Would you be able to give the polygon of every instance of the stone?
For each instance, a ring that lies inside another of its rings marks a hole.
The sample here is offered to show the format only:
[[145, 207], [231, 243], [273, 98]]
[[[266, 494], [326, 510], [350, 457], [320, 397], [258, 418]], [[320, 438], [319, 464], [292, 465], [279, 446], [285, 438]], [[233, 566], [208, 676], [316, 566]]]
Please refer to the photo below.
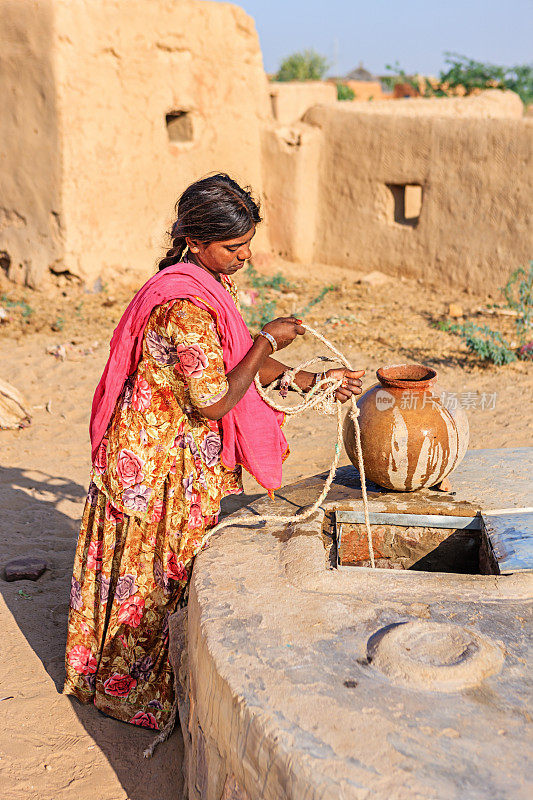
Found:
[[455, 319], [464, 317], [463, 309], [461, 305], [457, 303], [450, 303], [448, 310], [448, 316]]
[[0, 430], [5, 429], [15, 429], [27, 427], [31, 422], [31, 416], [28, 410], [28, 404], [18, 389], [5, 381], [0, 379]]
[[23, 556], [11, 560], [5, 564], [4, 568], [6, 581], [30, 580], [35, 581], [43, 574], [47, 567], [46, 562], [39, 558], [28, 556]]
[[198, 725], [197, 732], [196, 756], [195, 760], [196, 770], [195, 787], [198, 791], [201, 798], [204, 798], [208, 782], [208, 767], [206, 755], [206, 747], [205, 738], [201, 728]]
[[373, 271], [364, 275], [357, 282], [361, 283], [366, 284], [372, 287], [377, 287], [385, 284], [391, 281], [391, 277], [378, 270]]
[[412, 621], [398, 624], [377, 632], [374, 636], [377, 641], [375, 647], [370, 646], [369, 653], [373, 666], [387, 676], [392, 683], [419, 690], [454, 692], [477, 685], [485, 678], [500, 671], [504, 662], [504, 654], [501, 647], [487, 638], [458, 625], [426, 621]]
[[452, 483], [449, 478], [445, 478], [433, 487], [436, 490], [441, 492], [448, 493], [453, 491], [453, 487]]

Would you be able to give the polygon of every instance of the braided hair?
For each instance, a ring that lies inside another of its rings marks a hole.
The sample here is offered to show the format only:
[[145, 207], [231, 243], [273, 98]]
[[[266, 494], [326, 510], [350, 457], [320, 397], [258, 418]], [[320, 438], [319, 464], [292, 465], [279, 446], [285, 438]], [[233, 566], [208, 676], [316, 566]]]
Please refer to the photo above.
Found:
[[216, 241], [222, 241], [242, 236], [261, 221], [259, 205], [253, 198], [249, 187], [242, 188], [225, 173], [220, 173], [201, 179], [190, 185], [182, 194], [177, 204], [177, 218], [171, 229], [172, 246], [158, 265], [159, 270], [179, 262], [186, 248], [186, 237], [198, 240], [206, 244]]

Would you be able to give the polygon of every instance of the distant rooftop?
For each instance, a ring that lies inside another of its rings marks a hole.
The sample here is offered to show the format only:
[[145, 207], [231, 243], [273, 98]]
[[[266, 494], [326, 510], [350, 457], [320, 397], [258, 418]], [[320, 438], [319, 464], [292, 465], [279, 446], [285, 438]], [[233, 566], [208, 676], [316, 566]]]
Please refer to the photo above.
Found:
[[362, 62], [360, 62], [357, 68], [353, 70], [345, 76], [345, 80], [364, 81], [375, 81], [380, 80], [366, 69], [364, 67]]

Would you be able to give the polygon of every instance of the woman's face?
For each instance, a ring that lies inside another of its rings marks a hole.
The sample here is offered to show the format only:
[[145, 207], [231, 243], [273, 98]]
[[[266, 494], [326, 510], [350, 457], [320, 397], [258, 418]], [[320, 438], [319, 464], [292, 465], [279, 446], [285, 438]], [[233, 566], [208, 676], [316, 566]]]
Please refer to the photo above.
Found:
[[255, 226], [252, 226], [247, 233], [237, 238], [205, 244], [196, 240], [186, 240], [189, 248], [191, 260], [215, 275], [221, 274], [232, 275], [244, 266], [245, 261], [251, 257], [250, 243], [255, 233]]

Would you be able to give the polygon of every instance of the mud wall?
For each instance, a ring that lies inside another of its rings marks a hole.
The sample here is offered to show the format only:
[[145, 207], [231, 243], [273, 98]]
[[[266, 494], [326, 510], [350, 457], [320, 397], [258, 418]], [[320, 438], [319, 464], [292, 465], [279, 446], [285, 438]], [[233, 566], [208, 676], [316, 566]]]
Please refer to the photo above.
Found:
[[305, 262], [312, 262], [315, 254], [315, 238], [318, 225], [316, 216], [318, 208], [318, 171], [320, 160], [322, 140], [321, 130], [298, 122], [291, 126], [272, 126], [264, 131], [263, 139], [264, 191], [264, 205], [268, 216], [270, 239], [278, 254], [285, 258]]
[[277, 82], [273, 81], [269, 85], [269, 92], [274, 119], [281, 124], [293, 123], [300, 119], [307, 110], [313, 106], [317, 105], [337, 103], [337, 90], [335, 84], [321, 81], [305, 81]]
[[[22, 124], [2, 122], [5, 151], [1, 180], [14, 183], [9, 194], [0, 186], [10, 211], [34, 219], [31, 202], [39, 202], [41, 216], [49, 225], [13, 249], [13, 230], [0, 233], [0, 250], [13, 251], [12, 259], [27, 264], [20, 278], [38, 283], [51, 265], [56, 271], [68, 270], [89, 283], [102, 273], [126, 269], [147, 275], [166, 246], [164, 231], [169, 226], [174, 205], [181, 191], [192, 181], [213, 171], [226, 171], [261, 193], [260, 130], [271, 117], [267, 83], [254, 22], [239, 8], [228, 3], [160, 0], [129, 0], [127, 14], [122, 0], [53, 0], [49, 3], [37, 3], [32, 0], [0, 0], [0, 52], [12, 38], [9, 61], [0, 72], [0, 90], [5, 97], [13, 84], [24, 99], [26, 137], [21, 142], [16, 135]], [[37, 141], [51, 156], [39, 158], [32, 187], [21, 192], [16, 178], [21, 158], [34, 162], [30, 126], [46, 83], [45, 111], [39, 116]], [[50, 227], [50, 214], [61, 230], [60, 244]], [[9, 112], [16, 117], [19, 113], [14, 106]], [[23, 20], [14, 33], [15, 20]]]
[[[512, 91], [486, 90], [475, 95], [460, 97], [432, 97], [428, 98], [414, 97], [407, 98], [402, 96], [392, 102], [387, 98], [374, 97], [373, 101], [359, 105], [356, 110], [361, 113], [380, 114], [415, 117], [426, 116], [461, 118], [510, 119], [521, 119], [524, 114], [524, 107], [518, 95]], [[353, 82], [346, 82], [351, 86]]]
[[51, 2], [24, 2], [20, 0], [4, 0], [0, 5], [0, 95], [2, 99], [2, 110], [0, 114], [0, 262], [12, 280], [37, 285], [43, 273], [61, 257], [62, 239], [60, 229], [60, 164], [58, 119], [52, 59], [53, 22]]
[[383, 98], [384, 95], [380, 81], [366, 81], [348, 80], [343, 82], [354, 92], [354, 100], [361, 101], [366, 101], [370, 100], [374, 101]]
[[[376, 269], [481, 291], [494, 291], [504, 284], [511, 269], [528, 262], [533, 252], [533, 221], [530, 210], [533, 199], [533, 121], [528, 119], [501, 119], [448, 116], [431, 113], [414, 114], [358, 112], [359, 104], [339, 104], [334, 107], [317, 107], [308, 111], [300, 128], [310, 127], [321, 132], [320, 146], [314, 145], [315, 161], [311, 164], [305, 135], [298, 133], [300, 144], [288, 149], [278, 142], [278, 152], [291, 163], [285, 167], [286, 174], [297, 173], [302, 164], [316, 183], [281, 213], [272, 200], [270, 221], [273, 247], [290, 259], [338, 265], [364, 271]], [[313, 198], [315, 227], [307, 226], [307, 247], [301, 250], [295, 233], [302, 217], [301, 204], [307, 206], [307, 197]], [[266, 188], [268, 198], [273, 194], [274, 177], [269, 178]], [[395, 102], [386, 100], [383, 105], [394, 106]], [[314, 242], [310, 255], [308, 241]], [[275, 148], [270, 135], [269, 146]]]

